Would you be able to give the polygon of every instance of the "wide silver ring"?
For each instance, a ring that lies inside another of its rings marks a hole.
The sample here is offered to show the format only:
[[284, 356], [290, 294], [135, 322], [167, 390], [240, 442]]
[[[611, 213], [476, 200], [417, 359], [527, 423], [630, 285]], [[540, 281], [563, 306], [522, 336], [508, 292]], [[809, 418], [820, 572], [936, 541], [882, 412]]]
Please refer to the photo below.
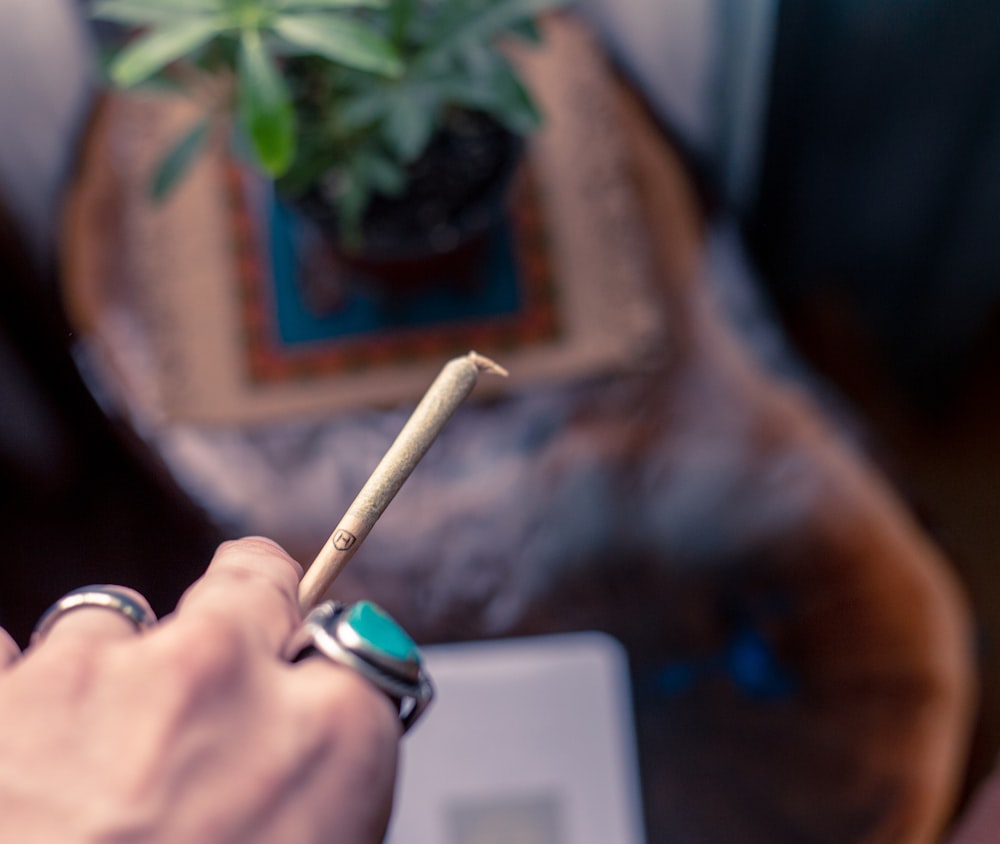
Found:
[[[337, 664], [350, 668], [359, 673], [389, 697], [397, 709], [404, 733], [410, 729], [427, 708], [434, 696], [434, 686], [426, 671], [420, 651], [390, 616], [371, 602], [363, 601], [350, 605], [334, 601], [327, 601], [320, 604], [309, 613], [289, 644], [286, 655], [292, 663], [317, 653]], [[408, 653], [400, 654], [384, 648], [355, 623], [356, 611], [360, 609], [381, 615], [380, 622], [393, 625], [411, 646]]]
[[50, 606], [40, 617], [31, 634], [31, 644], [35, 644], [43, 638], [59, 620], [68, 613], [84, 608], [99, 608], [116, 612], [133, 624], [138, 632], [147, 629], [156, 624], [156, 616], [146, 599], [139, 593], [129, 588], [110, 584], [95, 584], [76, 589], [66, 594]]

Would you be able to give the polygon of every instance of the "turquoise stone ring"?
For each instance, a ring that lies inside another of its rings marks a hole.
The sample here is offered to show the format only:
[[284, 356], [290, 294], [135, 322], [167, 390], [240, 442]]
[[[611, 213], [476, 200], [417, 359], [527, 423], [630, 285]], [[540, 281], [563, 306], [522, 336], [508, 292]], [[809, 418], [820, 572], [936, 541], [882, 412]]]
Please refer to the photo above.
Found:
[[408, 635], [387, 613], [374, 603], [364, 600], [353, 604], [344, 612], [343, 621], [366, 646], [388, 658], [405, 662], [420, 662], [420, 653], [415, 642]]
[[316, 653], [360, 673], [388, 696], [398, 708], [404, 733], [414, 724], [433, 698], [433, 685], [425, 670], [420, 650], [414, 641], [382, 608], [370, 601], [362, 601], [349, 605], [334, 601], [327, 601], [320, 604], [309, 613], [290, 644], [288, 654], [290, 661], [298, 661]]

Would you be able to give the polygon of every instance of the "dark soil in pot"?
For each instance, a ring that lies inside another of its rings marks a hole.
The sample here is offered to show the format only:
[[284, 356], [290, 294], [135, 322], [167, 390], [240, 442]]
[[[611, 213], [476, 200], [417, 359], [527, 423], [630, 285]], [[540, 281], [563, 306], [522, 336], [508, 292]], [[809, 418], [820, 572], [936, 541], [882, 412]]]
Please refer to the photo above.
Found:
[[460, 288], [476, 282], [489, 242], [490, 234], [504, 214], [508, 186], [521, 156], [523, 141], [481, 112], [453, 112], [444, 129], [432, 141], [424, 155], [412, 167], [407, 191], [398, 197], [376, 196], [363, 219], [360, 249], [349, 248], [342, 241], [335, 211], [317, 192], [302, 199], [301, 208], [329, 234], [338, 261], [355, 276], [386, 293], [412, 293], [443, 284]]

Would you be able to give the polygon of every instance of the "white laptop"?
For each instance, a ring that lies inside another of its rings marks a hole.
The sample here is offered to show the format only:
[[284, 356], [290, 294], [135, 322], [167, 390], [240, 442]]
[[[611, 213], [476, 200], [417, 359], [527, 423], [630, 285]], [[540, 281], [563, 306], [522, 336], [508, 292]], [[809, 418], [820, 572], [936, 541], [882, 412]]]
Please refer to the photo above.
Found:
[[595, 632], [553, 636], [427, 647], [423, 650], [438, 693], [432, 707], [403, 741], [399, 786], [387, 844], [639, 844], [643, 841], [641, 803], [625, 650], [612, 638]]

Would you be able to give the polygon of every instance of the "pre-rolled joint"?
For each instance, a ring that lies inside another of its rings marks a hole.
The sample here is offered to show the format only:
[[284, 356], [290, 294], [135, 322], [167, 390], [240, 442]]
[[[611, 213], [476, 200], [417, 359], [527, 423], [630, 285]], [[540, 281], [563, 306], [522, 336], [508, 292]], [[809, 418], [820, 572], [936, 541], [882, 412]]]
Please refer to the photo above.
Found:
[[301, 580], [299, 590], [299, 602], [303, 611], [308, 611], [320, 600], [432, 443], [442, 427], [476, 384], [479, 373], [485, 372], [507, 377], [507, 369], [473, 350], [466, 355], [456, 357], [446, 363], [358, 494], [345, 516]]

